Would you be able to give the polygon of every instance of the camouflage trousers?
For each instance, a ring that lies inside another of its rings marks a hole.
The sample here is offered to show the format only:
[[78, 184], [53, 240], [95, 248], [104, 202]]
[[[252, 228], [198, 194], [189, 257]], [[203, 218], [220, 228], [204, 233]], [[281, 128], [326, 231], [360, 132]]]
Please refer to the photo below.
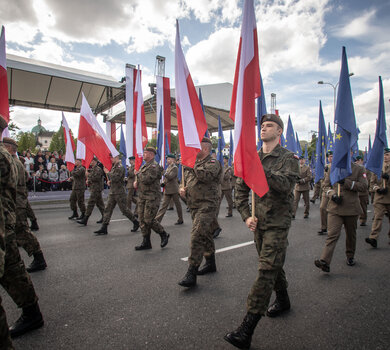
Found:
[[5, 259], [4, 274], [0, 279], [0, 283], [19, 308], [30, 306], [36, 303], [38, 300], [35, 290], [29, 275], [26, 271], [25, 266], [22, 260], [17, 246], [15, 234], [12, 227], [6, 227], [6, 250]]
[[191, 209], [191, 214], [193, 225], [192, 224], [191, 238], [190, 249], [189, 264], [198, 267], [202, 263], [203, 256], [207, 257], [215, 253], [215, 248], [213, 236], [213, 233], [215, 229], [217, 207], [207, 207], [205, 208], [199, 208]]
[[36, 221], [37, 219], [33, 210], [28, 200], [27, 203], [26, 207], [27, 217], [32, 221]]
[[254, 314], [264, 315], [268, 307], [273, 290], [277, 291], [286, 290], [288, 286], [285, 273], [283, 269], [288, 243], [287, 237], [288, 233], [288, 229], [280, 229], [274, 228], [266, 231], [256, 229], [254, 236], [256, 247], [259, 257], [258, 275], [252, 287], [247, 299], [247, 311]]
[[96, 205], [100, 212], [103, 217], [105, 207], [104, 204], [104, 202], [102, 196], [102, 191], [92, 191], [89, 198], [86, 211], [85, 214], [88, 218], [91, 215], [93, 210], [95, 206]]
[[220, 206], [223, 199], [223, 197], [227, 197], [226, 198], [228, 205], [228, 215], [232, 215], [233, 203], [232, 195], [232, 191], [231, 189], [229, 190], [222, 190], [222, 193], [220, 198], [220, 202], [219, 206]]
[[141, 230], [143, 237], [150, 237], [152, 229], [158, 234], [164, 233], [164, 228], [156, 219], [156, 215], [159, 209], [160, 199], [155, 200], [141, 199], [139, 197], [137, 202], [138, 208], [138, 219], [140, 223]]
[[161, 222], [165, 214], [168, 207], [172, 202], [173, 201], [176, 207], [177, 212], [179, 221], [183, 221], [182, 207], [179, 199], [179, 195], [178, 193], [170, 194], [166, 194], [164, 193], [162, 202], [159, 210], [157, 214], [156, 219], [158, 222]]
[[127, 205], [130, 210], [131, 210], [132, 204], [133, 203], [135, 204], [135, 208], [134, 212], [137, 212], [137, 197], [135, 195], [135, 189], [133, 188], [129, 188], [127, 194]]
[[84, 196], [85, 190], [72, 190], [69, 201], [70, 201], [70, 207], [72, 211], [77, 211], [77, 204], [80, 209], [81, 213], [85, 213], [86, 209], [85, 205], [85, 201]]
[[9, 329], [6, 317], [6, 315], [5, 311], [2, 306], [2, 300], [0, 295], [0, 349], [3, 350], [13, 350], [14, 348], [11, 341], [9, 334]]
[[17, 221], [15, 226], [15, 230], [17, 245], [21, 247], [26, 251], [29, 256], [33, 255], [33, 254], [41, 251], [40, 245], [37, 239], [30, 229], [27, 220], [27, 214], [25, 210], [21, 210], [17, 209]]
[[136, 220], [134, 215], [127, 206], [126, 203], [126, 197], [125, 192], [122, 193], [118, 194], [114, 194], [110, 193], [108, 197], [107, 205], [106, 205], [103, 216], [103, 224], [104, 224], [108, 225], [110, 221], [113, 211], [117, 203], [122, 214], [127, 217], [130, 221], [134, 222]]

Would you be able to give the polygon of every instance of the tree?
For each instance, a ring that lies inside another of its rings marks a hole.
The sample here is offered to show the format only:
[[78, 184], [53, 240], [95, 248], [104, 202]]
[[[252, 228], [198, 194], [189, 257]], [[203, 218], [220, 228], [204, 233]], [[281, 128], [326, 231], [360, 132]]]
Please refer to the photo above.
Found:
[[54, 133], [49, 147], [49, 151], [53, 152], [54, 151], [60, 152], [60, 151], [64, 154], [66, 149], [64, 137], [64, 134], [62, 126], [61, 126], [58, 131]]
[[34, 153], [35, 153], [36, 149], [36, 139], [35, 135], [31, 132], [19, 132], [17, 136], [18, 148], [18, 152], [26, 151], [29, 150]]

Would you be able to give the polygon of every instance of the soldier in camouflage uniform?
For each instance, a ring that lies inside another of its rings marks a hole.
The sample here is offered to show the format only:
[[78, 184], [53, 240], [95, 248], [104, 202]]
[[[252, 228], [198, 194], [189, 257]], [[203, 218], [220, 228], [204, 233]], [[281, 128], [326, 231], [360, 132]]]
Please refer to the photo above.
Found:
[[[84, 166], [82, 166], [82, 161], [79, 159], [75, 159], [75, 167], [71, 173], [70, 180], [72, 183], [72, 191], [70, 197], [70, 206], [73, 213], [68, 219], [75, 219], [80, 220], [84, 218], [86, 209], [84, 200], [85, 188], [86, 185], [85, 180], [85, 175], [86, 171]], [[80, 218], [78, 217], [77, 208], [77, 204], [81, 212]]]
[[[239, 348], [249, 348], [254, 330], [259, 320], [266, 312], [269, 317], [274, 317], [291, 308], [287, 290], [287, 281], [283, 267], [288, 243], [287, 236], [291, 224], [293, 205], [293, 193], [294, 187], [299, 177], [299, 164], [293, 153], [280, 146], [279, 140], [283, 130], [283, 123], [280, 117], [274, 114], [267, 114], [262, 116], [261, 123], [261, 138], [264, 144], [258, 153], [262, 163], [269, 187], [269, 191], [261, 198], [255, 195], [255, 218], [252, 217], [248, 200], [250, 189], [241, 178], [237, 178], [236, 189], [236, 206], [248, 228], [254, 232], [254, 238], [259, 256], [258, 275], [247, 298], [247, 313], [241, 325], [236, 330], [225, 335], [224, 339]], [[276, 291], [276, 301], [267, 309], [273, 289]]]
[[102, 169], [98, 164], [98, 160], [95, 156], [91, 162], [91, 167], [87, 173], [87, 184], [89, 185], [90, 197], [88, 201], [87, 208], [84, 218], [80, 220], [77, 220], [78, 224], [87, 225], [88, 220], [93, 210], [95, 205], [97, 206], [102, 216], [102, 217], [97, 223], [103, 223], [103, 216], [105, 207], [102, 195], [103, 187], [103, 181], [104, 173]]
[[36, 231], [39, 230], [39, 225], [38, 227], [37, 219], [33, 210], [30, 205], [29, 201], [27, 201], [26, 210], [27, 217], [31, 220], [31, 224], [30, 228], [32, 231]]
[[112, 165], [111, 171], [105, 168], [104, 167], [104, 172], [108, 175], [109, 181], [106, 183], [110, 186], [110, 190], [108, 198], [107, 204], [104, 211], [102, 227], [98, 230], [94, 232], [97, 235], [107, 235], [107, 226], [108, 226], [114, 209], [117, 203], [122, 214], [126, 216], [129, 220], [133, 222], [133, 229], [130, 231], [134, 232], [137, 231], [139, 227], [139, 223], [133, 214], [128, 208], [126, 204], [126, 196], [124, 182], [125, 170], [121, 163], [120, 157], [119, 155], [115, 157], [111, 157]]
[[231, 183], [232, 173], [232, 169], [233, 168], [228, 165], [228, 161], [229, 157], [227, 156], [223, 156], [224, 165], [222, 173], [221, 191], [222, 191], [220, 202], [220, 205], [224, 196], [225, 196], [228, 204], [228, 212], [226, 216], [227, 217], [232, 217], [233, 202], [232, 197], [232, 187]]
[[[180, 195], [186, 197], [187, 204], [191, 211], [191, 215], [193, 223], [191, 234], [191, 240], [189, 262], [189, 267], [185, 276], [178, 284], [184, 287], [192, 287], [196, 285], [197, 275], [202, 275], [216, 271], [215, 254], [215, 247], [213, 237], [213, 227], [212, 225], [215, 220], [220, 200], [219, 186], [222, 170], [220, 163], [215, 159], [210, 156], [212, 144], [209, 138], [203, 138], [201, 144], [201, 151], [199, 152], [193, 169], [189, 168], [186, 169], [185, 186], [180, 188]], [[198, 271], [200, 265], [203, 259], [204, 256], [206, 261], [202, 269]]]
[[30, 265], [26, 270], [30, 273], [46, 269], [47, 265], [45, 260], [39, 243], [36, 237], [31, 232], [27, 221], [26, 204], [28, 201], [28, 194], [26, 184], [27, 173], [24, 166], [17, 157], [17, 143], [12, 138], [4, 137], [3, 139], [3, 143], [8, 152], [12, 155], [16, 165], [18, 174], [17, 190], [16, 195], [16, 213], [17, 219], [15, 227], [16, 238], [18, 246], [21, 246], [29, 255], [34, 257], [34, 259]]
[[127, 171], [128, 169], [127, 176], [127, 186], [126, 184], [127, 192], [127, 206], [131, 211], [132, 203], [136, 204], [135, 205], [135, 209], [134, 211], [135, 215], [139, 215], [137, 213], [137, 200], [136, 200], [134, 184], [135, 180], [135, 158], [136, 157], [133, 156], [129, 157], [130, 166], [128, 166]]
[[[13, 326], [10, 327], [10, 336], [13, 338], [32, 330], [43, 326], [43, 320], [38, 303], [38, 298], [35, 292], [34, 287], [22, 261], [17, 247], [15, 231], [16, 215], [16, 198], [17, 174], [17, 169], [14, 160], [1, 141], [0, 146], [0, 197], [5, 228], [5, 243], [4, 270], [0, 282], [3, 287], [11, 297], [18, 307], [22, 308], [22, 314]], [[0, 122], [0, 134], [3, 130], [2, 124]]]
[[158, 234], [160, 235], [161, 241], [160, 245], [162, 249], [164, 247], [168, 244], [169, 237], [170, 235], [166, 232], [161, 224], [155, 218], [158, 211], [161, 199], [161, 193], [160, 180], [162, 176], [163, 169], [159, 165], [154, 159], [157, 151], [152, 147], [147, 147], [144, 151], [143, 158], [145, 163], [136, 174], [136, 181], [134, 186], [138, 191], [138, 199], [137, 203], [138, 207], [138, 215], [143, 238], [141, 245], [135, 247], [135, 250], [142, 250], [151, 249], [152, 247], [150, 238], [152, 229]]

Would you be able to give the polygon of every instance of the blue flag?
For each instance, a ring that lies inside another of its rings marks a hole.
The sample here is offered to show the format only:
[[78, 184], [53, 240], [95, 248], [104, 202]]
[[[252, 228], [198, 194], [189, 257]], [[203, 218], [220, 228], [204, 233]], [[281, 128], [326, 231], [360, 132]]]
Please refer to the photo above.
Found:
[[180, 160], [178, 167], [178, 181], [181, 182], [182, 180], [182, 165]]
[[261, 73], [260, 75], [261, 96], [257, 99], [257, 150], [261, 150], [260, 149], [262, 145], [262, 141], [260, 135], [261, 131], [261, 127], [260, 123], [261, 121], [261, 117], [266, 114], [267, 114], [266, 103], [264, 90], [262, 78]]
[[322, 108], [322, 104], [320, 100], [319, 109], [319, 117], [318, 136], [316, 146], [316, 161], [315, 166], [316, 170], [314, 184], [321, 180], [324, 176], [325, 162], [325, 146], [326, 132], [326, 128]]
[[126, 162], [127, 158], [126, 147], [126, 142], [124, 136], [122, 125], [121, 123], [120, 145], [120, 149], [119, 150], [123, 155], [121, 159], [121, 162], [122, 164], [125, 169], [125, 174], [127, 177], [127, 169]]
[[315, 151], [313, 150], [312, 152], [310, 165], [312, 173], [313, 172], [315, 171], [315, 167], [317, 156], [315, 155]]
[[285, 148], [287, 147], [285, 138], [283, 134], [281, 134], [280, 141], [281, 147]]
[[335, 124], [337, 124], [337, 128], [335, 134], [332, 165], [330, 175], [330, 180], [332, 185], [352, 174], [351, 161], [352, 163], [351, 150], [352, 145], [356, 142], [358, 137], [352, 96], [349, 75], [346, 51], [345, 47], [342, 48], [342, 62], [337, 97], [337, 101], [335, 115]]
[[217, 159], [223, 166], [223, 150], [225, 146], [225, 144], [223, 132], [221, 124], [220, 116], [218, 116], [218, 136], [217, 155]]
[[233, 156], [234, 146], [232, 134], [232, 130], [230, 130], [230, 139], [229, 152], [229, 156], [228, 165], [231, 166], [233, 162]]
[[[351, 148], [352, 152], [352, 157], [353, 161], [356, 161], [356, 157], [359, 156], [359, 151], [358, 142], [358, 138], [354, 144], [353, 144]], [[358, 127], [357, 129], [357, 135], [361, 134], [360, 133], [360, 131]]]
[[297, 132], [296, 133], [296, 146], [297, 150], [296, 154], [300, 157], [302, 156], [302, 150], [299, 140]]
[[304, 153], [305, 161], [305, 165], [309, 165], [308, 149], [307, 144], [306, 142], [305, 145], [305, 149]]
[[295, 154], [297, 154], [297, 145], [296, 141], [295, 134], [291, 120], [290, 115], [288, 119], [288, 124], [286, 133], [286, 137], [285, 141], [286, 145], [286, 148]]
[[330, 123], [328, 123], [328, 128], [327, 141], [326, 150], [329, 151], [333, 151], [333, 136], [331, 132], [330, 125]]
[[159, 164], [164, 164], [163, 160], [164, 154], [162, 154], [163, 149], [164, 135], [162, 119], [162, 106], [160, 109], [159, 123], [158, 128], [157, 139], [156, 148], [156, 152], [155, 161]]
[[386, 122], [384, 106], [384, 102], [382, 80], [379, 76], [379, 100], [378, 117], [376, 125], [376, 130], [374, 142], [368, 157], [366, 168], [376, 174], [380, 179], [383, 165], [383, 160], [384, 148], [387, 148], [386, 126]]
[[372, 148], [371, 139], [371, 135], [369, 135], [368, 148], [368, 155], [370, 153]]
[[[199, 99], [203, 113], [203, 114], [206, 120], [206, 118], [205, 111], [203, 101], [201, 90], [199, 87]], [[210, 138], [210, 135], [208, 129], [207, 129], [204, 136], [208, 138]]]

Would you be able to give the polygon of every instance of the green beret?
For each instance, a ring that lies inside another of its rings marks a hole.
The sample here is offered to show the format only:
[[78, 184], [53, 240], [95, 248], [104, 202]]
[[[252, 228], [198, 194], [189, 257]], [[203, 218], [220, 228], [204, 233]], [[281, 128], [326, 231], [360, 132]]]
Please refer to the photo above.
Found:
[[152, 152], [156, 155], [156, 153], [157, 153], [155, 148], [153, 147], [147, 147], [143, 150], [145, 151]]
[[203, 137], [202, 141], [201, 142], [209, 143], [212, 144], [211, 140], [209, 139], [211, 138]]
[[17, 147], [18, 145], [15, 140], [12, 140], [14, 139], [8, 137], [4, 137], [3, 139], [3, 143], [6, 143], [14, 146]]
[[135, 156], [131, 156], [127, 159], [131, 160], [135, 160]]
[[333, 155], [333, 151], [328, 151], [326, 155], [328, 156]]
[[225, 159], [229, 159], [229, 157], [225, 155], [222, 157]]
[[302, 155], [298, 158], [301, 159], [305, 159], [304, 155]]
[[173, 154], [169, 154], [165, 157], [169, 158], [176, 159], [176, 156]]
[[362, 156], [358, 155], [356, 158], [356, 160], [362, 160], [363, 159]]
[[279, 115], [273, 114], [266, 114], [262, 116], [261, 120], [260, 125], [264, 122], [269, 121], [275, 122], [277, 124], [282, 128], [283, 131], [284, 127], [284, 124], [282, 120]]
[[211, 152], [213, 154], [217, 153], [216, 152], [215, 149], [212, 149]]
[[390, 148], [384, 148], [384, 153], [389, 153], [390, 152]]

